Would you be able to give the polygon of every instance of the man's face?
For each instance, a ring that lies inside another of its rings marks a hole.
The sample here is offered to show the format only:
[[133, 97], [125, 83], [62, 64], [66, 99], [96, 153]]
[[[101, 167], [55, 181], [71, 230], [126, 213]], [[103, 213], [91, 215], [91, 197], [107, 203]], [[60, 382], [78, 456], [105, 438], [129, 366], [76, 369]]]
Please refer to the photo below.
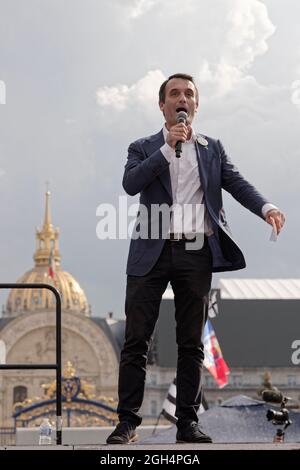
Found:
[[188, 124], [192, 123], [195, 113], [198, 108], [198, 102], [197, 93], [194, 84], [188, 80], [177, 78], [172, 78], [167, 84], [165, 90], [165, 101], [159, 103], [160, 108], [164, 115], [166, 122], [168, 128], [176, 124], [176, 119], [178, 111], [183, 110], [187, 112], [188, 116], [187, 120]]

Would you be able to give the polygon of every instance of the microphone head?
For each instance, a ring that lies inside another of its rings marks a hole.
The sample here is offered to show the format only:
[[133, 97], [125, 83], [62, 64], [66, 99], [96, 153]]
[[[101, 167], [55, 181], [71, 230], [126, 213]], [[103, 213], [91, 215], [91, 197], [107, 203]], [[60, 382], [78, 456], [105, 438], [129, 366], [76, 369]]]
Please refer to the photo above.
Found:
[[272, 390], [264, 390], [262, 393], [262, 397], [264, 401], [268, 402], [277, 403], [281, 403], [283, 400], [283, 396], [281, 392]]
[[186, 111], [184, 110], [179, 110], [177, 113], [176, 122], [179, 123], [186, 123], [187, 117], [188, 115]]

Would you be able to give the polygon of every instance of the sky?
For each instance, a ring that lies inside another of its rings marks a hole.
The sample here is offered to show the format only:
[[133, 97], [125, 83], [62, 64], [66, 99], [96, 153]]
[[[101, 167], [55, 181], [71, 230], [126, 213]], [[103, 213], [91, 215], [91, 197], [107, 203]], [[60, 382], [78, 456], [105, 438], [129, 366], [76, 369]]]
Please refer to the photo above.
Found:
[[[243, 174], [269, 201], [282, 209], [286, 216], [286, 225], [277, 242], [270, 242], [270, 226], [237, 203], [230, 195], [224, 194], [225, 211], [234, 236], [245, 255], [248, 266], [244, 270], [214, 275], [213, 286], [222, 278], [294, 278], [300, 276], [298, 199], [300, 170], [299, 160], [300, 90], [300, 3], [295, 0], [185, 0], [44, 0], [0, 0], [0, 282], [15, 282], [23, 273], [32, 268], [35, 245], [35, 228], [43, 223], [46, 180], [50, 184], [53, 225], [60, 227], [60, 248], [63, 269], [73, 274], [85, 291], [94, 315], [105, 316], [111, 310], [116, 318], [124, 318], [125, 273], [129, 239], [99, 240], [95, 231], [99, 220], [96, 209], [102, 204], [112, 204], [118, 213], [119, 197], [125, 195], [121, 182], [129, 144], [138, 138], [158, 132], [164, 122], [158, 106], [158, 88], [165, 78], [178, 71], [194, 75], [200, 91], [200, 107], [194, 126], [197, 131], [221, 140], [227, 152]], [[128, 205], [138, 201], [137, 197], [128, 197]], [[4, 304], [8, 293], [1, 293], [0, 302]]]

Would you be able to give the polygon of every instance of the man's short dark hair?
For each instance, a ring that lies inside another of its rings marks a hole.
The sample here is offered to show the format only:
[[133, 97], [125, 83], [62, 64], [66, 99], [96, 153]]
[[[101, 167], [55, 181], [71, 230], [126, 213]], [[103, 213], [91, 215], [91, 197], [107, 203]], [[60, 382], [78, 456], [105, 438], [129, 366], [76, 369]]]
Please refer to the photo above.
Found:
[[198, 99], [199, 95], [197, 87], [194, 79], [193, 76], [187, 74], [181, 73], [177, 73], [168, 77], [162, 84], [159, 90], [159, 102], [165, 102], [165, 91], [167, 83], [172, 79], [175, 78], [186, 80], [187, 80], [193, 83], [196, 91], [196, 96], [198, 101]]

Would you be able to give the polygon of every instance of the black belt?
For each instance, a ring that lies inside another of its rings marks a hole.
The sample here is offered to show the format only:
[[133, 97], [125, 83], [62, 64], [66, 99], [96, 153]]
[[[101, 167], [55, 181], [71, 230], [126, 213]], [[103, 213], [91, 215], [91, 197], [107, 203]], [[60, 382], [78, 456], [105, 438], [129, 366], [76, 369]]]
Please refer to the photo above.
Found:
[[[177, 242], [179, 241], [192, 242], [196, 241], [197, 236], [201, 235], [202, 237], [203, 235], [204, 234], [198, 234], [198, 233], [192, 236], [191, 235], [193, 234], [175, 233], [169, 233], [169, 237], [168, 240]], [[206, 235], [204, 235], [204, 236], [206, 239]]]

